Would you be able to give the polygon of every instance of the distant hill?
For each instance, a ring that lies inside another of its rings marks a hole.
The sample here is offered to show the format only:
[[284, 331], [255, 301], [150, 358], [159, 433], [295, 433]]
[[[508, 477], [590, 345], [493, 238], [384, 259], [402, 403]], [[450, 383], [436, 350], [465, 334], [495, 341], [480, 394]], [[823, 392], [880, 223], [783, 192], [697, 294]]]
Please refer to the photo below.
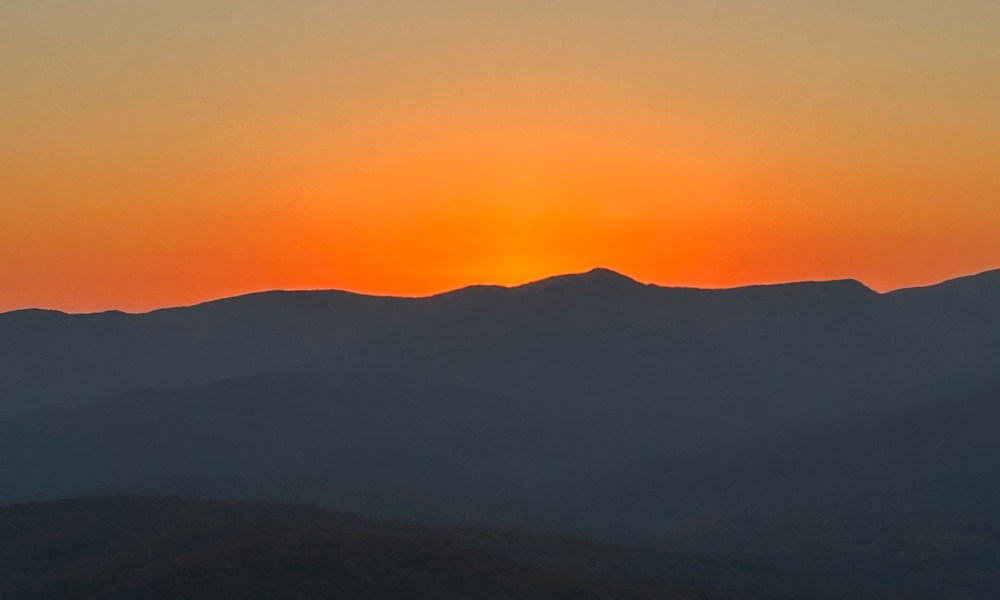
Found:
[[1000, 419], [1000, 385], [986, 385], [912, 406], [820, 424], [801, 426], [678, 456], [666, 444], [663, 454], [638, 458], [619, 422], [605, 424], [568, 415], [537, 413], [537, 406], [498, 396], [476, 394], [465, 389], [372, 373], [329, 380], [295, 377], [234, 379], [196, 388], [135, 392], [83, 407], [41, 409], [0, 419], [0, 502], [98, 491], [187, 492], [314, 501], [373, 514], [426, 519], [489, 518], [526, 522], [552, 518], [552, 507], [593, 498], [596, 523], [607, 513], [623, 513], [642, 526], [641, 507], [668, 519], [711, 510], [754, 509], [782, 505], [864, 509], [988, 510], [1000, 505], [1000, 484], [989, 474], [1000, 470], [1000, 438], [994, 434]]
[[615, 498], [626, 497], [633, 512], [645, 501], [655, 511], [675, 517], [700, 512], [808, 506], [842, 510], [995, 511], [1000, 515], [1000, 481], [993, 474], [1000, 472], [1000, 437], [996, 433], [1000, 420], [1000, 382], [973, 387], [915, 405], [825, 423], [794, 427], [748, 440], [682, 456], [638, 461], [620, 470], [602, 472], [595, 477], [593, 489], [613, 489]]
[[622, 470], [598, 474], [563, 495], [577, 499], [577, 519], [598, 526], [598, 533], [691, 551], [732, 555], [800, 571], [846, 576], [857, 582], [880, 583], [909, 597], [990, 600], [1000, 591], [1000, 451], [1000, 383], [979, 386], [932, 401], [879, 414], [789, 429], [751, 440], [685, 456], [638, 462]]
[[0, 501], [97, 491], [191, 491], [214, 494], [230, 489], [243, 498], [262, 489], [270, 498], [315, 499], [377, 514], [429, 518], [455, 513], [457, 504], [475, 504], [477, 497], [522, 497], [533, 487], [564, 470], [588, 464], [582, 456], [559, 456], [559, 442], [576, 434], [544, 419], [527, 422], [529, 408], [499, 398], [470, 395], [467, 390], [387, 377], [383, 374], [357, 375], [330, 380], [295, 377], [234, 379], [184, 390], [152, 390], [122, 395], [85, 407], [42, 409], [0, 419]]
[[433, 528], [397, 522], [380, 522], [298, 506], [135, 497], [110, 497], [0, 507], [0, 595], [6, 600], [86, 598], [94, 600], [181, 598], [188, 600], [362, 598], [371, 600], [422, 599], [584, 600], [613, 598], [623, 600], [724, 600], [729, 598], [832, 600], [845, 592], [857, 598], [888, 598], [822, 581], [809, 583], [771, 569], [588, 542], [583, 539], [488, 528]]

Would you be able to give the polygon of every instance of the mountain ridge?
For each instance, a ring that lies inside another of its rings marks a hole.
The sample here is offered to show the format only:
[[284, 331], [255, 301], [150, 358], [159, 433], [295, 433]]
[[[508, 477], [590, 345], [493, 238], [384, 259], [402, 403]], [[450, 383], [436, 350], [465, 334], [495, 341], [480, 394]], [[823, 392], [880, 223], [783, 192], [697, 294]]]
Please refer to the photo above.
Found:
[[454, 383], [516, 396], [589, 399], [596, 403], [609, 394], [623, 394], [649, 403], [667, 398], [733, 410], [730, 399], [742, 396], [781, 399], [769, 412], [787, 412], [811, 381], [821, 390], [809, 402], [832, 406], [838, 396], [852, 398], [866, 391], [878, 396], [907, 379], [913, 387], [992, 368], [1000, 336], [992, 294], [961, 291], [903, 296], [880, 294], [851, 279], [722, 289], [671, 288], [642, 283], [605, 268], [560, 276], [517, 287], [476, 286], [429, 297], [368, 296], [342, 291], [271, 291], [144, 313], [111, 312], [79, 314], [34, 310], [0, 314], [0, 414], [49, 405], [76, 404], [135, 389], [191, 386], [242, 375], [343, 374], [358, 369], [372, 369]]
[[521, 292], [561, 286], [581, 286], [584, 291], [587, 285], [599, 284], [659, 290], [718, 293], [790, 289], [801, 287], [836, 289], [854, 288], [867, 291], [873, 295], [888, 296], [919, 290], [928, 290], [943, 286], [974, 283], [982, 278], [1000, 278], [1000, 269], [989, 270], [978, 273], [960, 276], [924, 286], [905, 287], [885, 292], [875, 291], [863, 282], [854, 278], [808, 279], [783, 282], [748, 284], [729, 287], [705, 287], [665, 285], [640, 281], [613, 269], [602, 267], [596, 267], [586, 271], [553, 275], [515, 285], [485, 284], [474, 284], [425, 295], [374, 294], [334, 288], [298, 289], [269, 289], [215, 298], [184, 305], [168, 306], [142, 311], [125, 311], [117, 309], [76, 312], [50, 308], [28, 307], [0, 312], [0, 318], [10, 315], [34, 313], [73, 316], [102, 315], [146, 315], [166, 311], [203, 307], [215, 304], [297, 296], [316, 298], [356, 298], [410, 301], [430, 300], [483, 292]]
[[866, 600], [897, 600], [894, 595], [861, 588], [843, 580], [818, 578], [730, 559], [681, 554], [583, 539], [576, 536], [481, 525], [435, 526], [395, 520], [383, 521], [303, 505], [143, 496], [118, 495], [10, 505], [0, 508], [0, 596], [17, 600], [175, 598], [210, 600], [253, 597], [303, 600], [336, 597], [376, 600], [401, 598], [538, 600], [607, 598], [645, 600], [830, 600], [848, 597]]

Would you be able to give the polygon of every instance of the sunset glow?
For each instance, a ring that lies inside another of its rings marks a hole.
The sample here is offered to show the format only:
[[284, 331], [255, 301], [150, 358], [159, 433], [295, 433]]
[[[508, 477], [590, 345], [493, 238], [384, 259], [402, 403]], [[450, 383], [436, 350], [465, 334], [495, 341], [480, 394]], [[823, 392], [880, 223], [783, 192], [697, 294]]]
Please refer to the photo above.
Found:
[[378, 294], [423, 295], [475, 283], [513, 284], [603, 265], [655, 284], [715, 287], [806, 279], [855, 278], [880, 291], [1000, 267], [1000, 2], [756, 2], [579, 0], [575, 2], [317, 1], [94, 1], [3, 4], [0, 8], [0, 210], [0, 310], [38, 306], [74, 311], [145, 310], [265, 289], [338, 288]]

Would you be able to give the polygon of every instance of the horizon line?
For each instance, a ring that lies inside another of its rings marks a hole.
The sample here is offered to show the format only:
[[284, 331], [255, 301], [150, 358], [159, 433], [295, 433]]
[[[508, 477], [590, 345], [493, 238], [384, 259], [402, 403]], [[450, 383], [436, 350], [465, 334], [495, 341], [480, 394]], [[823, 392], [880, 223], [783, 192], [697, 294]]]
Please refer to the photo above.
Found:
[[873, 294], [881, 296], [903, 291], [931, 288], [952, 282], [981, 276], [1000, 271], [1000, 267], [949, 277], [926, 284], [907, 286], [880, 291], [871, 287], [862, 280], [848, 277], [824, 279], [808, 279], [753, 283], [730, 286], [679, 286], [642, 281], [612, 268], [597, 266], [584, 271], [558, 273], [516, 284], [475, 283], [426, 294], [383, 294], [336, 288], [272, 288], [253, 290], [201, 300], [188, 304], [166, 305], [145, 310], [132, 311], [113, 308], [89, 311], [74, 311], [42, 307], [26, 307], [0, 311], [0, 316], [16, 313], [33, 311], [85, 316], [113, 313], [128, 315], [143, 315], [164, 311], [190, 308], [257, 295], [285, 293], [339, 293], [362, 297], [410, 300], [430, 299], [481, 288], [505, 290], [514, 290], [533, 286], [554, 280], [605, 274], [629, 281], [637, 285], [662, 289], [706, 291], [721, 291], [797, 285], [851, 282], [861, 286]]

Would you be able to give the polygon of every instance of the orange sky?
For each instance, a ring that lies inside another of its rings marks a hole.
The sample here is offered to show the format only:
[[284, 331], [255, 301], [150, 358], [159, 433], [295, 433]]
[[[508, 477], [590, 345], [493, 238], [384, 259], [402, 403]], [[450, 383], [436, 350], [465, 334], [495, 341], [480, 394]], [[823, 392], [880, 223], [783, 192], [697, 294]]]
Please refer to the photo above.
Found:
[[473, 283], [516, 283], [603, 265], [657, 284], [715, 286], [853, 276], [882, 291], [1000, 267], [1000, 4], [990, 1], [873, 0], [832, 3], [608, 0], [473, 2], [445, 0], [289, 1], [87, 0], [0, 4], [0, 286], [0, 311], [36, 305], [74, 311], [155, 308], [270, 288], [339, 288], [378, 293], [425, 294]]

